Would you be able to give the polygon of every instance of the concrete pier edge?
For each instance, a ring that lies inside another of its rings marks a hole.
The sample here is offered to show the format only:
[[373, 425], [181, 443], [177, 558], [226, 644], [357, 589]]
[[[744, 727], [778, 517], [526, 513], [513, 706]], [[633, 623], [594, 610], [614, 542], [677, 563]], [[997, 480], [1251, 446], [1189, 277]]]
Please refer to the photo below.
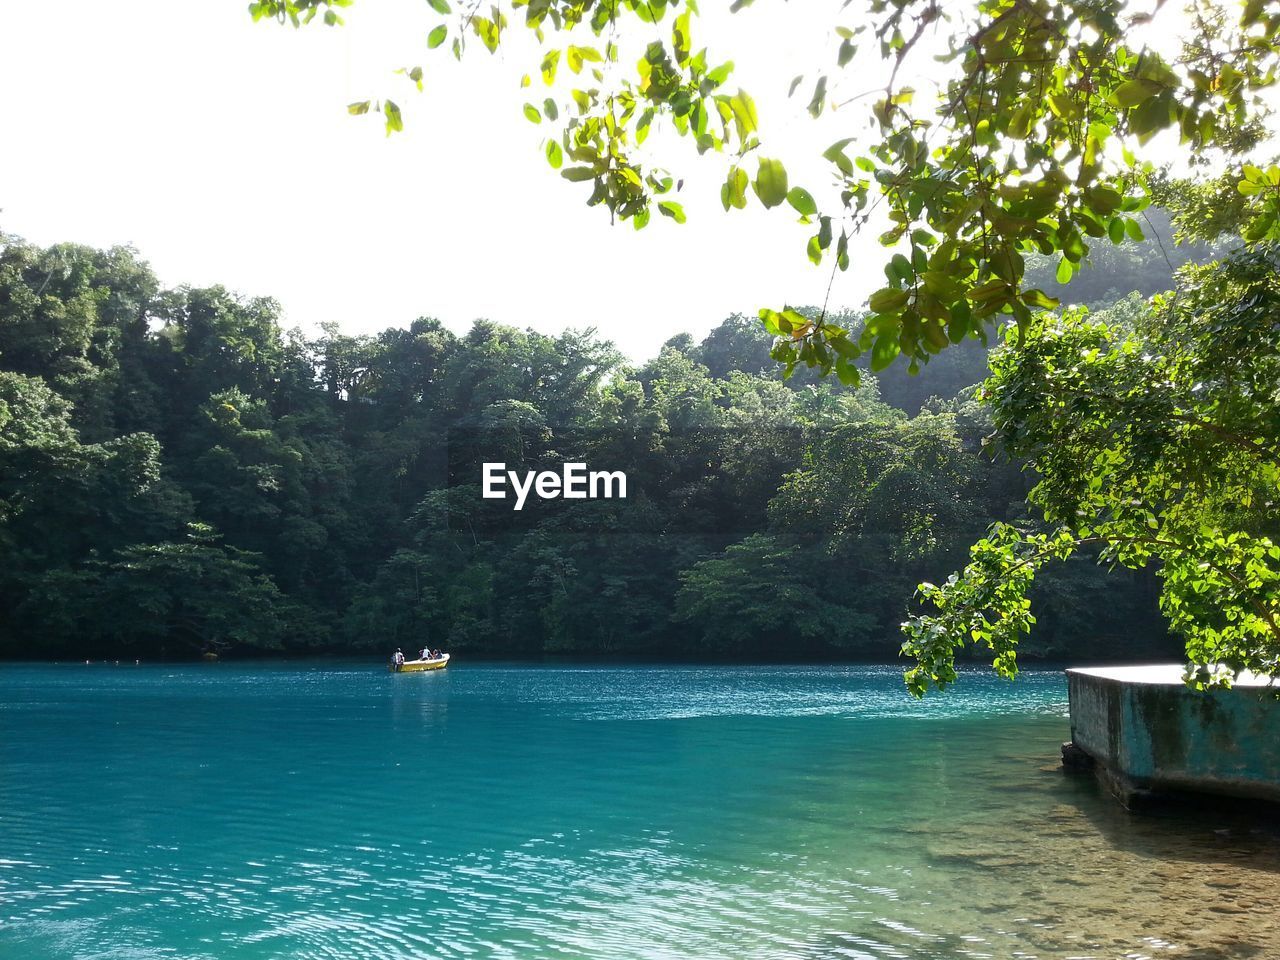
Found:
[[1067, 670], [1072, 740], [1063, 745], [1063, 767], [1074, 770], [1092, 770], [1102, 783], [1129, 808], [1142, 808], [1166, 796], [1179, 794], [1212, 795], [1280, 804], [1280, 689], [1270, 677], [1243, 676], [1232, 688], [1197, 691], [1185, 686], [1181, 664], [1163, 664], [1134, 667], [1077, 668]]

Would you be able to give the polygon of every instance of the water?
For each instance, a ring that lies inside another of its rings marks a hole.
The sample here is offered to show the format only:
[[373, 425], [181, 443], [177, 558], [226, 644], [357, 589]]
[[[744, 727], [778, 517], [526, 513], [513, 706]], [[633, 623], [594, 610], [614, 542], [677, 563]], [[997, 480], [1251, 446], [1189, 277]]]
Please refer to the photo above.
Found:
[[1253, 822], [1214, 815], [1134, 819], [1101, 795], [1091, 780], [1064, 776], [1054, 758], [1067, 732], [1065, 684], [1057, 673], [1027, 674], [1014, 686], [974, 674], [951, 695], [917, 704], [905, 696], [896, 667], [572, 667], [459, 663], [442, 673], [393, 676], [365, 663], [184, 666], [0, 666], [0, 958], [146, 960], [154, 958], [826, 958], [1272, 958], [1280, 956], [1280, 840]]

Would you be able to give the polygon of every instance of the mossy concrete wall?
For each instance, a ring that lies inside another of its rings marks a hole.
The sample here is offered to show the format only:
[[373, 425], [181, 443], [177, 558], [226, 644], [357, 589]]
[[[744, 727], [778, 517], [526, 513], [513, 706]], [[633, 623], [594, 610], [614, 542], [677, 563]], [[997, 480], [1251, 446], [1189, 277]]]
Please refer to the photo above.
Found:
[[1265, 678], [1250, 678], [1228, 690], [1194, 691], [1182, 684], [1179, 665], [1068, 670], [1072, 741], [1092, 757], [1120, 796], [1141, 791], [1195, 791], [1280, 801], [1280, 699]]

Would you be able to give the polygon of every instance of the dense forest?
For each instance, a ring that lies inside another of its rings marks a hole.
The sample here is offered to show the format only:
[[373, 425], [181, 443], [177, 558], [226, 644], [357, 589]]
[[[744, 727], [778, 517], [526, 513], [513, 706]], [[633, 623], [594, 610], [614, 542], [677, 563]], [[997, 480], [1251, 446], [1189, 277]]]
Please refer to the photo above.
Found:
[[[369, 336], [346, 336], [335, 325], [312, 337], [282, 328], [274, 300], [238, 296], [220, 287], [165, 289], [135, 251], [62, 245], [46, 248], [0, 236], [0, 652], [9, 657], [184, 657], [204, 652], [414, 650], [426, 644], [478, 655], [607, 654], [675, 657], [892, 658], [917, 585], [963, 566], [967, 548], [993, 521], [1022, 519], [1030, 476], [984, 440], [992, 428], [972, 389], [987, 373], [987, 345], [975, 339], [944, 353], [915, 377], [896, 366], [852, 389], [801, 370], [784, 383], [759, 321], [733, 315], [700, 341], [676, 336], [645, 364], [634, 366], [589, 328], [551, 336], [479, 320], [460, 336], [428, 317]], [[1023, 654], [1100, 659], [1175, 651], [1156, 611], [1154, 577], [1074, 560], [1043, 580], [1033, 599], [1039, 626]], [[576, 461], [628, 475], [626, 500], [533, 501], [523, 510], [479, 496], [482, 460], [522, 469]], [[1110, 250], [1069, 289], [1097, 306], [1167, 287], [1173, 264], [1124, 246]]]

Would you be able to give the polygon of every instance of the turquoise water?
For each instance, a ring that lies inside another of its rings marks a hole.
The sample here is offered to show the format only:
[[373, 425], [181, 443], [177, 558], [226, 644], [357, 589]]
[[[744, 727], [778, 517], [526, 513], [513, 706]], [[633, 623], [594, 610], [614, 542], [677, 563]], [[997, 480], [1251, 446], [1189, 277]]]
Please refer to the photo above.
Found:
[[1278, 957], [1280, 948], [1280, 843], [1256, 823], [1208, 815], [1136, 820], [1100, 795], [1092, 781], [1062, 775], [1055, 758], [1067, 731], [1065, 685], [1058, 673], [1029, 673], [1012, 686], [975, 673], [947, 697], [912, 702], [892, 667], [616, 667], [462, 663], [436, 674], [390, 675], [371, 664], [0, 666], [0, 958], [161, 958], [855, 958]]

